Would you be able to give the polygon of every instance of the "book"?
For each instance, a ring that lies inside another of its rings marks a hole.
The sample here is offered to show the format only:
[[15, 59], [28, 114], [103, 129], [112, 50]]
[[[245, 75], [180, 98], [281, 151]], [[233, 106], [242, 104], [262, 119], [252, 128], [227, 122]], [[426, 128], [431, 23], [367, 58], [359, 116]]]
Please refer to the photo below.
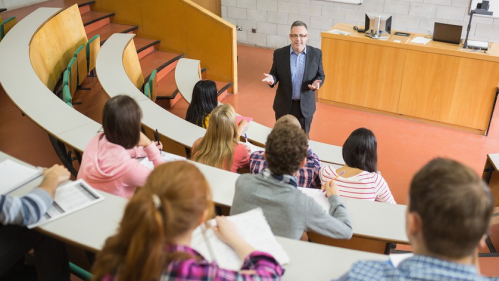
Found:
[[298, 187], [298, 189], [306, 195], [311, 197], [323, 208], [324, 212], [328, 213], [331, 206], [327, 198], [321, 189], [306, 188]]
[[16, 162], [8, 159], [0, 162], [0, 194], [6, 194], [37, 178], [41, 176], [43, 172], [41, 169], [33, 168]]
[[30, 229], [72, 213], [104, 200], [104, 197], [84, 181], [81, 179], [76, 181], [66, 184], [57, 188], [55, 194], [53, 204], [37, 223], [32, 224], [27, 226]]
[[[290, 262], [290, 258], [275, 238], [265, 217], [261, 208], [258, 208], [247, 212], [232, 216], [226, 218], [235, 223], [241, 237], [257, 250], [271, 254], [282, 266]], [[235, 271], [240, 270], [243, 262], [233, 249], [219, 239], [213, 229], [207, 228], [203, 224], [194, 230], [191, 242], [191, 247], [200, 253], [203, 257], [209, 261], [214, 261], [222, 268]], [[211, 225], [216, 225], [215, 219], [208, 222]]]
[[[162, 151], [161, 150], [161, 155], [163, 158], [165, 162], [178, 161], [185, 161], [186, 159], [187, 158], [183, 157], [173, 154]], [[144, 157], [140, 162], [140, 164], [152, 170], [154, 169], [154, 165], [153, 162], [148, 159], [148, 157]]]

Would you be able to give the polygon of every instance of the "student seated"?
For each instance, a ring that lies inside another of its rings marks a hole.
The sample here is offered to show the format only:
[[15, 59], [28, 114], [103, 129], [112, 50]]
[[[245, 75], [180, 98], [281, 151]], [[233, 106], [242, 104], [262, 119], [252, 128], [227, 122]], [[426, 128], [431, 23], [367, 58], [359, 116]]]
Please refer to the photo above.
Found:
[[409, 193], [409, 201], [406, 214], [406, 233], [413, 248], [414, 256], [404, 260], [395, 269], [392, 264], [385, 261], [360, 261], [355, 263], [347, 274], [338, 279], [341, 280], [487, 280], [479, 274], [477, 253], [479, 244], [485, 245], [484, 241], [494, 206], [493, 198], [490, 190], [477, 174], [470, 168], [453, 160], [439, 158], [433, 160], [416, 173], [411, 183]]
[[45, 281], [61, 280], [66, 281], [70, 279], [68, 259], [64, 243], [48, 237], [36, 231], [28, 229], [25, 226], [38, 222], [52, 205], [56, 188], [61, 183], [69, 179], [70, 175], [69, 171], [61, 165], [55, 165], [43, 172], [44, 179], [40, 186], [23, 197], [13, 197], [6, 195], [0, 195], [0, 279], [4, 280], [13, 266], [22, 259], [32, 249], [34, 248], [35, 264], [38, 280]]
[[250, 151], [248, 147], [238, 141], [247, 123], [245, 120], [242, 120], [239, 126], [237, 124], [236, 115], [233, 107], [229, 104], [225, 104], [215, 108], [211, 114], [209, 121], [209, 126], [204, 137], [199, 139], [194, 142], [192, 152], [192, 160], [198, 162], [211, 166], [234, 172], [241, 168], [249, 168], [249, 155]]
[[396, 203], [386, 182], [382, 176], [377, 171], [377, 143], [376, 138], [371, 130], [364, 128], [359, 128], [352, 132], [344, 144], [342, 150], [343, 158], [346, 164], [338, 170], [331, 166], [323, 166], [320, 172], [320, 178], [323, 183], [332, 179], [340, 175], [335, 181], [339, 188], [340, 192], [340, 196], [345, 197], [395, 204]]
[[[321, 183], [319, 173], [321, 166], [318, 156], [314, 153], [313, 153], [309, 145], [308, 149], [306, 161], [304, 166], [299, 169], [294, 175], [297, 179], [298, 186], [307, 188], [311, 187], [316, 188], [321, 188]], [[264, 151], [254, 151], [250, 156], [250, 173], [254, 174], [258, 174], [268, 167], [264, 157]], [[274, 128], [281, 126], [296, 126], [302, 128], [297, 118], [292, 115], [288, 114], [279, 118], [276, 122]]]
[[307, 135], [298, 126], [278, 126], [273, 129], [267, 139], [264, 156], [269, 167], [258, 174], [243, 174], [236, 181], [235, 193], [231, 209], [231, 215], [245, 212], [258, 207], [262, 208], [265, 216], [274, 234], [280, 236], [296, 239], [300, 239], [304, 231], [312, 231], [329, 237], [343, 239], [350, 239], [352, 235], [352, 228], [348, 213], [341, 201], [335, 184], [331, 182], [325, 183], [326, 191], [331, 208], [328, 213], [324, 212], [322, 207], [312, 198], [302, 193], [297, 187], [297, 178], [293, 176], [306, 161], [308, 144]]
[[156, 167], [164, 162], [160, 152], [162, 145], [152, 141], [141, 132], [141, 125], [142, 111], [133, 98], [123, 95], [119, 95], [108, 100], [104, 107], [102, 117], [103, 133], [98, 133], [89, 143], [84, 152], [81, 165], [78, 174], [78, 179], [83, 179], [93, 187], [129, 199], [133, 194], [136, 188], [143, 185], [152, 170], [140, 164], [135, 158], [148, 157]]
[[186, 116], [185, 120], [203, 128], [208, 128], [210, 113], [216, 108], [218, 104], [217, 95], [217, 90], [215, 82], [211, 80], [199, 80], [195, 85], [192, 94], [192, 98], [187, 110]]
[[271, 255], [256, 250], [240, 237], [235, 225], [224, 217], [216, 217], [217, 225], [215, 231], [219, 238], [235, 250], [244, 262], [240, 271], [227, 270], [219, 268], [216, 262], [209, 262], [190, 246], [193, 230], [210, 219], [214, 211], [210, 188], [202, 173], [193, 164], [186, 162], [171, 162], [156, 168], [151, 174], [144, 187], [135, 194], [127, 205], [117, 234], [107, 239], [102, 251], [98, 254], [93, 268], [94, 280], [178, 280], [278, 280], [283, 273], [283, 269]]

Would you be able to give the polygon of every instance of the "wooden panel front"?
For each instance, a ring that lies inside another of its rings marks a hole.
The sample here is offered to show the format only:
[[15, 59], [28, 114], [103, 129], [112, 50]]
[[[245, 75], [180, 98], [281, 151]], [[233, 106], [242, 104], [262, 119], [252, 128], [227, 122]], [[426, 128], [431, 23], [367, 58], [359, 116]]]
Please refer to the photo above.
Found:
[[209, 11], [218, 16], [221, 17], [221, 0], [192, 0], [192, 2], [193, 2], [208, 10]]
[[499, 80], [499, 63], [495, 62], [417, 51], [407, 50], [406, 62], [400, 96], [399, 113], [405, 115], [472, 128], [484, 131], [487, 129]]
[[326, 75], [326, 80], [323, 86], [319, 92], [319, 98], [359, 106], [396, 113], [397, 112], [399, 100], [399, 93], [402, 81], [406, 53], [405, 49], [377, 45], [337, 39], [327, 38], [323, 38], [322, 48], [323, 54], [323, 64]]
[[126, 73], [129, 78], [135, 86], [139, 89], [141, 89], [144, 83], [144, 79], [141, 67], [139, 61], [134, 42], [135, 41], [131, 40], [127, 46], [124, 51], [123, 56], [123, 66]]
[[336, 239], [328, 237], [312, 232], [307, 232], [308, 237], [312, 242], [321, 244], [326, 245], [356, 250], [375, 253], [381, 254], [385, 254], [387, 243], [386, 241], [381, 241], [362, 237], [354, 236], [348, 240], [340, 239]]

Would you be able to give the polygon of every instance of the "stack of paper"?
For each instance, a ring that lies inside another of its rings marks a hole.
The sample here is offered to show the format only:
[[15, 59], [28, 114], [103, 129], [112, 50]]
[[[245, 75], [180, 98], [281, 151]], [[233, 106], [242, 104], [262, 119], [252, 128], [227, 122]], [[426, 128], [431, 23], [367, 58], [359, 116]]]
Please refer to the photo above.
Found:
[[[242, 238], [257, 250], [271, 254], [281, 265], [289, 263], [289, 257], [282, 247], [275, 238], [265, 218], [261, 207], [247, 212], [232, 216], [226, 217], [236, 224], [238, 231]], [[194, 231], [191, 243], [191, 247], [197, 251], [209, 261], [214, 261], [222, 268], [232, 270], [239, 270], [242, 265], [242, 261], [233, 249], [219, 239], [211, 228], [207, 229], [202, 225]], [[212, 225], [216, 224], [215, 219], [208, 222]]]
[[20, 164], [9, 159], [0, 162], [0, 194], [6, 194], [21, 186], [42, 175], [42, 170], [33, 168]]
[[419, 36], [416, 37], [409, 42], [415, 43], [424, 44], [425, 44], [431, 41], [431, 39], [426, 38]]
[[71, 182], [56, 189], [54, 201], [52, 206], [45, 215], [43, 215], [39, 222], [29, 225], [28, 228], [33, 228], [45, 223], [59, 218], [92, 205], [105, 199], [104, 197], [97, 192], [85, 182], [81, 179], [74, 182]]
[[348, 32], [336, 29], [331, 29], [333, 30], [326, 31], [329, 33], [343, 35], [350, 35], [350, 33]]
[[[173, 154], [162, 151], [161, 154], [165, 162], [178, 161], [185, 161], [186, 159], [187, 158], [183, 157]], [[148, 159], [148, 157], [146, 157], [140, 161], [140, 164], [152, 170], [154, 169], [154, 165], [153, 162]]]

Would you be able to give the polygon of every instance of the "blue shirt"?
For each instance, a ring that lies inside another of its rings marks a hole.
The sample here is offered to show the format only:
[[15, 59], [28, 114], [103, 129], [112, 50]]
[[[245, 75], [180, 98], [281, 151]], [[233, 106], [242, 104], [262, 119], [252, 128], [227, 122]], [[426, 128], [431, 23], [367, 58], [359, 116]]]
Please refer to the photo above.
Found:
[[292, 99], [300, 99], [300, 92], [305, 68], [306, 56], [306, 45], [304, 51], [297, 54], [290, 45], [290, 64], [291, 68], [292, 88]]
[[499, 280], [496, 278], [487, 278], [477, 274], [476, 269], [473, 265], [468, 265], [455, 263], [427, 256], [420, 255], [416, 255], [401, 262], [396, 269], [389, 261], [361, 261], [354, 263], [350, 271], [336, 280], [384, 280], [389, 281], [393, 280], [404, 281], [426, 280], [430, 281], [451, 280]]
[[53, 201], [49, 193], [42, 189], [37, 188], [32, 191], [23, 197], [13, 197], [6, 195], [0, 195], [0, 224], [6, 225], [10, 224], [24, 226], [38, 222], [40, 219], [52, 205]]

